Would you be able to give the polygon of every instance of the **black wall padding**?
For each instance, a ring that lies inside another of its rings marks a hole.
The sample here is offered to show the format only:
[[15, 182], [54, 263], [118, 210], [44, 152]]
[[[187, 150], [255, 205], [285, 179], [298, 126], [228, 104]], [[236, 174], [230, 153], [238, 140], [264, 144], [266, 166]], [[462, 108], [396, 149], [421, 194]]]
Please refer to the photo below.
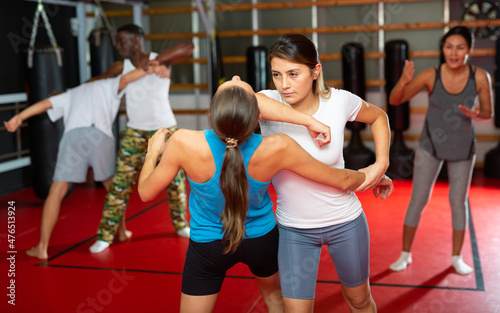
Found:
[[[33, 172], [33, 187], [36, 196], [43, 199], [47, 197], [52, 181], [57, 158], [58, 146], [63, 130], [63, 123], [62, 119], [55, 123], [51, 122], [46, 113], [44, 113], [33, 117], [28, 120], [29, 126], [29, 141], [31, 161]], [[33, 68], [27, 68], [27, 85], [28, 103], [33, 104], [48, 97], [53, 92], [65, 90], [65, 85], [63, 67], [58, 66], [56, 55], [54, 49], [35, 49], [33, 56]]]

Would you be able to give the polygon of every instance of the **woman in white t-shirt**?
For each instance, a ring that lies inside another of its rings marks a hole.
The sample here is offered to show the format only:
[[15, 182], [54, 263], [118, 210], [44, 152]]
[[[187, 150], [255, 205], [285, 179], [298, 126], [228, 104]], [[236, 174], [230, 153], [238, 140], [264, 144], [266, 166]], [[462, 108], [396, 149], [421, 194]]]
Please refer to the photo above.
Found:
[[[310, 181], [288, 171], [281, 171], [272, 180], [278, 195], [277, 216], [280, 234], [279, 253], [279, 265], [282, 294], [284, 298], [285, 311], [290, 310], [294, 312], [313, 312], [317, 273], [322, 245], [327, 245], [342, 285], [342, 292], [351, 312], [376, 312], [376, 306], [370, 292], [369, 279], [369, 230], [360, 202], [354, 193], [333, 188]], [[329, 127], [331, 131], [331, 143], [320, 148], [311, 138], [305, 127], [286, 123], [267, 120], [264, 113], [260, 125], [263, 136], [283, 132], [294, 139], [315, 158], [333, 167], [344, 168], [343, 152], [345, 123], [349, 121], [359, 121], [369, 125], [375, 141], [376, 163], [362, 170], [366, 173], [368, 178], [361, 190], [368, 190], [378, 183], [388, 167], [390, 133], [387, 115], [381, 109], [346, 91], [329, 87], [324, 84], [322, 70], [315, 45], [308, 37], [297, 34], [286, 34], [275, 41], [270, 50], [268, 58], [274, 83], [278, 90], [265, 90], [258, 93], [259, 107], [265, 107], [275, 100], [286, 104], [298, 111], [308, 114]]]

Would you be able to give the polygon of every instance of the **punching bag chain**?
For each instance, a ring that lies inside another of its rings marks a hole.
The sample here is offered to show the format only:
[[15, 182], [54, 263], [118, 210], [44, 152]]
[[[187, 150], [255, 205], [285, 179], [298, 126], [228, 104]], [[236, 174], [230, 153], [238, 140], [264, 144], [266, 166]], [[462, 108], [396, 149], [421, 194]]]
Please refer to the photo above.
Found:
[[38, 3], [37, 8], [35, 12], [32, 30], [28, 51], [28, 68], [33, 68], [33, 55], [35, 48], [35, 42], [37, 34], [39, 20], [40, 14], [44, 22], [44, 25], [51, 44], [56, 53], [57, 57], [58, 66], [62, 67], [62, 60], [60, 51], [60, 47], [58, 46], [49, 21], [45, 11], [44, 6], [41, 0], [39, 0]]
[[[105, 14], [101, 4], [99, 0], [95, 0], [96, 7], [95, 20], [95, 25], [94, 27], [99, 34], [100, 29], [104, 28], [107, 29], [111, 36], [112, 45], [116, 47], [116, 39], [114, 35], [113, 30]], [[100, 37], [98, 33], [94, 38], [96, 46], [100, 46]]]

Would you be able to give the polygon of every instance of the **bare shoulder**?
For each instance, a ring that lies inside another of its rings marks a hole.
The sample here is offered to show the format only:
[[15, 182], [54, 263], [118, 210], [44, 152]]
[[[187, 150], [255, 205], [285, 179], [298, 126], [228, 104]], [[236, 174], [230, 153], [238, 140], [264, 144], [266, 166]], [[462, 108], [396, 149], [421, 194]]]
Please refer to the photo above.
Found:
[[276, 134], [271, 135], [267, 136], [264, 136], [261, 145], [269, 150], [273, 150], [274, 151], [279, 150], [287, 148], [286, 147], [290, 142], [290, 140], [294, 140], [292, 138], [284, 134], [278, 133]]
[[187, 129], [179, 129], [170, 137], [169, 141], [172, 141], [175, 147], [181, 151], [183, 155], [189, 154], [194, 155], [205, 156], [206, 154], [210, 154], [210, 149], [208, 143], [206, 139], [203, 131], [199, 131]]
[[436, 74], [436, 68], [432, 67], [430, 68], [428, 68], [419, 73], [416, 77], [423, 79], [434, 79]]
[[437, 68], [438, 67], [432, 67], [428, 68], [422, 71], [421, 74], [426, 75], [428, 75], [435, 76], [435, 75]]
[[490, 80], [490, 76], [488, 72], [481, 68], [477, 67], [475, 67], [475, 80], [480, 84], [489, 84]]
[[273, 156], [279, 155], [285, 153], [290, 145], [295, 141], [290, 137], [284, 134], [278, 133], [280, 134], [275, 134], [267, 136], [264, 136], [262, 141], [257, 150], [260, 158], [269, 159]]
[[433, 88], [436, 77], [436, 68], [432, 67], [424, 70], [417, 75], [414, 80], [413, 80], [418, 87], [421, 88], [425, 86], [428, 92], [431, 92]]
[[197, 144], [200, 140], [204, 140], [205, 138], [203, 132], [204, 131], [198, 131], [187, 129], [180, 129], [176, 131], [175, 131], [169, 140], [188, 146], [192, 144]]
[[288, 143], [288, 139], [294, 140], [283, 134], [273, 134], [275, 135], [264, 136], [262, 141], [257, 148], [250, 160], [248, 169], [251, 177], [260, 181], [269, 181], [275, 174], [275, 173], [282, 169], [283, 161], [288, 159], [291, 156], [286, 154]]

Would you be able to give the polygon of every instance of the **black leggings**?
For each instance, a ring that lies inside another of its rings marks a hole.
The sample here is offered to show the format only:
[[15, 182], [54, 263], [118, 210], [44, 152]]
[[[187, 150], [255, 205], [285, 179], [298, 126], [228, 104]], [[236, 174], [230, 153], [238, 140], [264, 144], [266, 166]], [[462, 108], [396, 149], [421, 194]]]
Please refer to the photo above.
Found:
[[234, 253], [223, 254], [223, 250], [227, 244], [223, 245], [221, 240], [204, 243], [195, 242], [190, 239], [183, 271], [182, 286], [182, 291], [184, 294], [197, 296], [215, 294], [219, 292], [228, 269], [229, 269], [239, 262], [246, 264], [254, 275], [258, 277], [270, 277], [278, 271], [277, 257], [279, 238], [279, 233], [276, 225], [272, 230], [263, 236], [255, 238], [244, 239], [240, 245]]

